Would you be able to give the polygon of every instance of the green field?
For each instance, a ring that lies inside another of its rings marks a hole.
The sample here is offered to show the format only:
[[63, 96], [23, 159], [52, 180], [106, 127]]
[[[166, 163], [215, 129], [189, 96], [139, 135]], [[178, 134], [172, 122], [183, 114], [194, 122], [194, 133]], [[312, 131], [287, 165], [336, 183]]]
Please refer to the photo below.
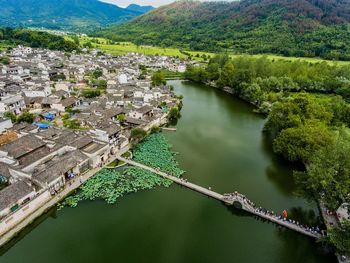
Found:
[[[142, 53], [146, 55], [158, 55], [173, 56], [177, 56], [185, 58], [187, 55], [182, 54], [179, 49], [171, 48], [164, 48], [149, 46], [138, 46], [132, 43], [128, 42], [122, 42], [111, 44], [106, 39], [100, 38], [80, 37], [80, 44], [82, 45], [90, 41], [94, 47], [99, 48], [104, 51], [111, 54], [116, 55], [122, 55], [127, 53], [132, 52]], [[95, 43], [96, 39], [99, 43]]]
[[[80, 44], [84, 44], [88, 42], [91, 42], [93, 46], [113, 55], [122, 55], [127, 53], [132, 52], [142, 53], [146, 55], [156, 55], [177, 56], [181, 58], [188, 57], [179, 50], [181, 49], [173, 48], [165, 48], [150, 46], [144, 46], [142, 45], [138, 46], [132, 43], [128, 42], [111, 43], [109, 40], [102, 38], [80, 37]], [[316, 63], [325, 62], [333, 64], [346, 65], [350, 65], [350, 61], [334, 61], [317, 58], [293, 57], [286, 57], [277, 55], [269, 54], [261, 54], [257, 55], [248, 55], [257, 58], [264, 56], [272, 60], [276, 60], [280, 59], [289, 61], [293, 61], [298, 60], [305, 61], [311, 63]], [[198, 51], [185, 51], [192, 55], [195, 59], [199, 60], [203, 60], [200, 56], [204, 55], [212, 57], [216, 54], [214, 53]], [[233, 54], [233, 53], [229, 55], [233, 58], [244, 56], [244, 54]], [[95, 43], [96, 39], [99, 43]]]

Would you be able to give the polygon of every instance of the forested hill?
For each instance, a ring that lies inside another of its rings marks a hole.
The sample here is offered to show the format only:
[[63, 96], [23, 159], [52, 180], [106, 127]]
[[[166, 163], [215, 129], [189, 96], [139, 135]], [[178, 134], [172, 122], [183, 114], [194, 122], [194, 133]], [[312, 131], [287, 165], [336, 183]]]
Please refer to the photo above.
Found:
[[332, 59], [350, 60], [350, 1], [346, 0], [244, 0], [229, 2], [214, 2], [180, 1], [161, 7], [122, 25], [114, 26], [102, 31], [102, 35], [117, 41], [132, 41], [138, 44], [144, 44], [182, 47], [197, 50], [205, 50], [214, 51], [233, 50], [238, 52], [259, 53], [273, 53], [292, 56], [315, 56]]
[[118, 7], [118, 6], [102, 2], [98, 0], [0, 0], [0, 26], [21, 27], [42, 27], [54, 29], [74, 30], [76, 29], [85, 30], [97, 27], [104, 26], [127, 21], [144, 13], [142, 7], [137, 10]]

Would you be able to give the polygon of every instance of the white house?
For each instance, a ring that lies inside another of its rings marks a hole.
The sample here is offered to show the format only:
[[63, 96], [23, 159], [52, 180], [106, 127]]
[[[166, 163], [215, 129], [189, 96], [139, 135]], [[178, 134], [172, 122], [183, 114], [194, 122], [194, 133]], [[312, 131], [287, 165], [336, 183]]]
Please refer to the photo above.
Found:
[[71, 83], [65, 82], [57, 82], [56, 84], [55, 82], [55, 87], [56, 91], [62, 90], [67, 92], [68, 93], [72, 92], [73, 90], [73, 85]]
[[4, 132], [8, 129], [13, 127], [12, 121], [9, 119], [0, 118], [0, 134]]
[[14, 113], [18, 115], [19, 114], [20, 114], [25, 107], [26, 107], [25, 102], [23, 97], [19, 95], [14, 95], [9, 97], [8, 97], [0, 101], [0, 113], [4, 113], [9, 111]]
[[22, 205], [28, 202], [34, 197], [36, 193], [34, 189], [24, 181], [18, 181], [5, 188], [1, 191], [0, 192], [0, 218], [2, 218], [9, 214], [9, 213], [14, 212]]
[[117, 77], [119, 83], [122, 84], [126, 84], [128, 83], [128, 79], [126, 74], [119, 74]]
[[51, 94], [51, 90], [50, 87], [47, 87], [43, 88], [32, 89], [22, 90], [26, 97], [34, 98], [37, 97], [46, 97], [50, 95]]

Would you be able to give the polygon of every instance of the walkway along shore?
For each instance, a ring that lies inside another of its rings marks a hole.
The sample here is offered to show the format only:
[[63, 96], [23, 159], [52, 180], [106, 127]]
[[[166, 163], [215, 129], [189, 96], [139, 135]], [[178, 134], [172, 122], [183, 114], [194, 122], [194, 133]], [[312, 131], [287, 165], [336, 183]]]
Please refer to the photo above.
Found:
[[312, 228], [304, 226], [293, 220], [287, 220], [279, 216], [274, 215], [266, 210], [255, 206], [253, 202], [248, 199], [243, 195], [237, 192], [228, 194], [220, 194], [211, 190], [189, 182], [187, 180], [170, 175], [153, 168], [131, 160], [119, 156], [117, 159], [126, 163], [130, 165], [138, 167], [152, 172], [183, 186], [225, 203], [228, 205], [232, 205], [245, 211], [262, 218], [300, 233], [310, 237], [317, 239], [323, 237], [319, 229]]

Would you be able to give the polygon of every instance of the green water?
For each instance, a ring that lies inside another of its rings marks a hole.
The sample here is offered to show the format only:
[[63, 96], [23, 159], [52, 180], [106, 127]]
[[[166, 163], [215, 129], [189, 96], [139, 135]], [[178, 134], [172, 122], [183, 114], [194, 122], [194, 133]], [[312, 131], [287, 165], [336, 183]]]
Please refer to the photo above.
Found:
[[[241, 263], [255, 263], [259, 262], [274, 263], [334, 262], [333, 257], [311, 239], [227, 207], [219, 202], [184, 188], [174, 185], [167, 189], [161, 188], [137, 193], [121, 198], [116, 205], [111, 206], [99, 201], [80, 203], [77, 208], [66, 208], [60, 211], [53, 210], [38, 220], [13, 242], [0, 252], [0, 263], [26, 262], [44, 263], [81, 262], [99, 262], [208, 263], [234, 262]], [[269, 141], [263, 137], [262, 130], [265, 120], [252, 112], [252, 108], [244, 103], [226, 94], [207, 87], [177, 81], [173, 81], [177, 94], [184, 94], [184, 105], [181, 118], [177, 125], [177, 132], [166, 132], [166, 136], [172, 144], [182, 169], [186, 170], [185, 178], [221, 193], [237, 191], [245, 194], [256, 203], [276, 211], [287, 209], [290, 215], [304, 222], [317, 221], [317, 210], [315, 205], [292, 195], [295, 188], [292, 178], [292, 167], [272, 154]]]

